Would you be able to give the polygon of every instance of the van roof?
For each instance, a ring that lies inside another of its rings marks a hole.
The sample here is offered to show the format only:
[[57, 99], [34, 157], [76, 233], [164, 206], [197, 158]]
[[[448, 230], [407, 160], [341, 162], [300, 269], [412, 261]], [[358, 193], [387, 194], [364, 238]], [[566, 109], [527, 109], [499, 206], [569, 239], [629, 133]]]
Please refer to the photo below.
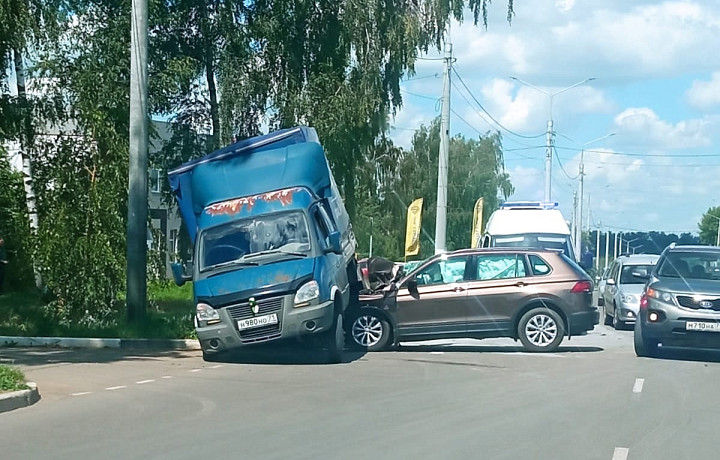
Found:
[[494, 235], [508, 235], [530, 233], [549, 233], [569, 235], [570, 233], [567, 223], [559, 210], [551, 209], [523, 208], [525, 209], [500, 209], [494, 212], [489, 219], [487, 225], [487, 233]]

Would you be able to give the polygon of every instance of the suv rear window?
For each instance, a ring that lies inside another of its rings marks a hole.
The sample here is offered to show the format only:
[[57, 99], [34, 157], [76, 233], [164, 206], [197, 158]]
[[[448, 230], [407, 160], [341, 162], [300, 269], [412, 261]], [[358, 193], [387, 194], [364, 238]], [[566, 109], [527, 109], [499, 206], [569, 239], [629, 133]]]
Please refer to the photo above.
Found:
[[533, 254], [529, 254], [529, 258], [531, 269], [532, 274], [536, 276], [540, 276], [549, 274], [552, 270], [549, 264], [548, 264], [541, 258], [537, 255]]

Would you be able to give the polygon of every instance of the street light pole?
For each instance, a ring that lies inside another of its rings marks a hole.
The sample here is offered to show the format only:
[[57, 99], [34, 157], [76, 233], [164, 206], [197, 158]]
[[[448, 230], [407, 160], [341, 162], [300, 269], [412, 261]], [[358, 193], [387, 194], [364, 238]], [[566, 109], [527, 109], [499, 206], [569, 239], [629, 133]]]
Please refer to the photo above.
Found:
[[553, 101], [554, 97], [560, 94], [590, 81], [595, 80], [595, 77], [588, 78], [578, 82], [563, 89], [552, 93], [531, 84], [517, 77], [512, 76], [509, 78], [536, 90], [548, 96], [549, 98], [549, 116], [547, 125], [546, 144], [545, 169], [545, 193], [544, 198], [546, 202], [551, 201], [551, 185], [552, 163], [553, 141], [554, 137], [553, 108]]
[[441, 120], [440, 145], [438, 164], [438, 174], [437, 197], [435, 239], [435, 254], [446, 252], [447, 191], [449, 147], [450, 102], [451, 71], [452, 65], [452, 45], [449, 41], [449, 33], [448, 40], [445, 44], [444, 60], [445, 62], [442, 103]]

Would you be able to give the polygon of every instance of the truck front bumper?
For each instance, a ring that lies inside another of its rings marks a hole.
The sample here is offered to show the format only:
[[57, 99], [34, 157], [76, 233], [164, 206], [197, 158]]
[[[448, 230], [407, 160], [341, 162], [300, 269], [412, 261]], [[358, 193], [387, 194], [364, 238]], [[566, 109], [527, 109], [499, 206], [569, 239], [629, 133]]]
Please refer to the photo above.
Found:
[[[208, 325], [204, 322], [200, 323], [195, 319], [196, 332], [202, 348], [205, 353], [215, 353], [244, 347], [250, 345], [288, 339], [296, 339], [318, 334], [331, 330], [334, 319], [334, 301], [329, 301], [304, 307], [294, 308], [294, 295], [286, 295], [281, 298], [269, 299], [281, 305], [279, 309], [267, 310], [265, 306], [271, 303], [266, 299], [262, 299], [257, 302], [261, 307], [260, 311], [255, 315], [250, 314], [250, 308], [246, 302], [217, 309], [220, 316], [220, 322]], [[243, 319], [255, 316], [260, 317], [273, 313], [277, 314], [278, 322], [271, 324], [240, 330], [238, 324]]]

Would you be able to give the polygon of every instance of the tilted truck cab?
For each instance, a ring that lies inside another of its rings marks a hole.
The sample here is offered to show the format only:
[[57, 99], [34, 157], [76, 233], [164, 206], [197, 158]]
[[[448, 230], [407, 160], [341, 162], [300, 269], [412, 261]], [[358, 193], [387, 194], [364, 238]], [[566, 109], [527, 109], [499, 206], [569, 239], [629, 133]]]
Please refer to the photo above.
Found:
[[[194, 246], [192, 275], [194, 298], [196, 304], [195, 327], [206, 360], [216, 360], [223, 351], [274, 340], [319, 337], [327, 347], [331, 362], [341, 361], [344, 340], [343, 315], [351, 300], [357, 283], [355, 255], [356, 243], [345, 208], [330, 169], [323, 149], [313, 128], [297, 127], [242, 141], [199, 159], [184, 164], [169, 173], [169, 181]], [[174, 269], [176, 281], [180, 285], [187, 277], [177, 265]]]

